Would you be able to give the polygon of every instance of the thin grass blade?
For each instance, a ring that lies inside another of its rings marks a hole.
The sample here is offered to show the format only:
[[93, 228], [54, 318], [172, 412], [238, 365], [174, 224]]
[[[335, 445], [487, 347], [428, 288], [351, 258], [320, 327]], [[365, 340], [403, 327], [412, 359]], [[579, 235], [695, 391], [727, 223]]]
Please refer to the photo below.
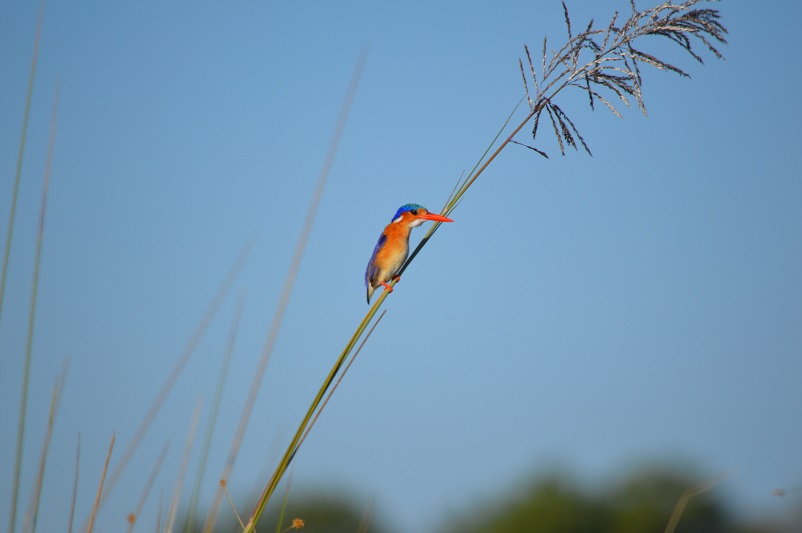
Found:
[[230, 329], [229, 335], [218, 375], [218, 381], [216, 387], [201, 451], [192, 494], [184, 533], [191, 533], [206, 467], [208, 462], [209, 451], [216, 424], [217, 418], [230, 363], [239, 323], [245, 299], [242, 294], [238, 301]]
[[[52, 163], [53, 149], [55, 138], [59, 91], [57, 83], [55, 92], [53, 114], [51, 120], [50, 134], [41, 205], [36, 246], [27, 333], [18, 428], [14, 473], [14, 483], [12, 491], [12, 505], [9, 530], [13, 533], [16, 521], [16, 512], [22, 461], [23, 457], [25, 428], [27, 416], [28, 389], [30, 380], [30, 372], [36, 312], [36, 306], [38, 299], [38, 285], [40, 270], [47, 200]], [[11, 236], [9, 235], [9, 245]]]
[[180, 357], [176, 363], [134, 434], [133, 438], [126, 448], [120, 460], [112, 473], [107, 489], [103, 494], [100, 502], [101, 506], [115, 486], [151, 424], [182, 372], [207, 328], [229, 291], [245, 262], [252, 247], [253, 241], [251, 240], [244, 246], [215, 295]]
[[[264, 374], [268, 362], [282, 323], [283, 317], [293, 289], [295, 279], [325, 186], [356, 92], [367, 55], [367, 48], [363, 48], [357, 60], [345, 97], [316, 186], [292, 260], [273, 319], [248, 394], [227, 461], [221, 479], [228, 480], [234, 465]], [[204, 530], [209, 533], [216, 520], [222, 496], [218, 489], [210, 510]]]
[[87, 533], [92, 533], [95, 521], [99, 508], [105, 480], [109, 465], [116, 437], [116, 433], [113, 433], [110, 443], [104, 466], [102, 472], [96, 497], [92, 512], [90, 516], [87, 529]]
[[142, 493], [135, 509], [128, 517], [129, 526], [127, 531], [128, 533], [132, 532], [135, 524], [139, 516], [158, 473], [168, 450], [170, 446], [169, 442], [164, 444], [150, 475], [143, 489]]
[[76, 453], [75, 470], [72, 494], [67, 532], [72, 533], [72, 528], [74, 520], [76, 500], [77, 498], [78, 483], [80, 467], [80, 432], [78, 433], [77, 442]]
[[191, 420], [187, 435], [175, 484], [167, 522], [165, 528], [165, 533], [172, 533], [176, 521], [180, 498], [190, 454], [194, 440], [201, 411], [202, 401], [199, 399], [196, 404]]
[[35, 483], [29, 508], [28, 518], [26, 526], [24, 530], [28, 532], [28, 525], [30, 525], [30, 531], [35, 533], [38, 513], [40, 502], [46, 462], [57, 412], [59, 406], [68, 367], [68, 363], [65, 361], [61, 374], [55, 381], [53, 388], [47, 428], [41, 454]]
[[[34, 42], [34, 47], [24, 109], [23, 122], [12, 194], [2, 270], [0, 277], [0, 321], [1, 323], [5, 288], [15, 219], [16, 207], [23, 163], [30, 109], [35, 77], [37, 61], [44, 11], [45, 0], [41, 0]], [[16, 516], [16, 506], [18, 483], [18, 474], [15, 474], [15, 482], [12, 497], [12, 506], [9, 523], [9, 533], [13, 533]]]

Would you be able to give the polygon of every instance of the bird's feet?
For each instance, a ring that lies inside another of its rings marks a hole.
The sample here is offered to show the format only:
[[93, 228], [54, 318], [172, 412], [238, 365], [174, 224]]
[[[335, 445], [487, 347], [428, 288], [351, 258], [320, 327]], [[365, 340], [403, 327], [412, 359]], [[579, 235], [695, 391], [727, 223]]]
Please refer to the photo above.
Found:
[[[381, 282], [381, 285], [385, 287], [385, 290], [391, 293], [393, 292], [393, 287], [387, 283], [385, 282]], [[397, 275], [392, 278], [396, 283], [400, 280], [400, 276]]]

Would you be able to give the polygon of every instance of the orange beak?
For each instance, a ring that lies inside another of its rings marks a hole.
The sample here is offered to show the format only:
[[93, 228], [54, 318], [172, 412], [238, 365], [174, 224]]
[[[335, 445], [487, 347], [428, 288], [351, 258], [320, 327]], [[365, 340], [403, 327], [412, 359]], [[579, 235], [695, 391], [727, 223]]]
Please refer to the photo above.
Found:
[[424, 214], [420, 214], [415, 217], [423, 220], [428, 220], [440, 222], [453, 222], [453, 220], [444, 216], [432, 213], [428, 213]]

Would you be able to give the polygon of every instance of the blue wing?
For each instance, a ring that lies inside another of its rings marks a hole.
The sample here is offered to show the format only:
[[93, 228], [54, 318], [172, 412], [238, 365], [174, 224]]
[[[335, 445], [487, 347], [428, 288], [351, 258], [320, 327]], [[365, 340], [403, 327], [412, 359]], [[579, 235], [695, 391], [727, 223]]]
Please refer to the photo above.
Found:
[[379, 267], [374, 263], [377, 255], [386, 241], [387, 239], [386, 235], [382, 233], [375, 247], [366, 269], [365, 278], [366, 286], [371, 286], [374, 281], [376, 280], [379, 273]]

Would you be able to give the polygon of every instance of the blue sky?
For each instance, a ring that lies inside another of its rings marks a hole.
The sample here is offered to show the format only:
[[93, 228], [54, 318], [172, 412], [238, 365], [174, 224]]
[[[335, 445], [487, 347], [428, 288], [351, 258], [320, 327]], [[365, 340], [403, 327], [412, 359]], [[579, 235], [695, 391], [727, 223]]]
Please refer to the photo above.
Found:
[[[82, 435], [78, 517], [89, 513], [111, 433], [120, 454], [190, 337], [242, 245], [255, 236], [254, 248], [241, 274], [100, 517], [101, 530], [117, 531], [135, 505], [164, 441], [172, 445], [141, 518], [145, 529], [156, 521], [159, 493], [171, 495], [192, 410], [202, 396], [205, 418], [238, 297], [245, 301], [204, 495], [210, 499], [263, 344], [354, 65], [363, 46], [369, 54], [285, 318], [230, 485], [236, 497], [261, 486], [337, 355], [366, 311], [362, 274], [377, 237], [399, 205], [413, 201], [438, 211], [461, 173], [471, 169], [523, 92], [517, 62], [525, 42], [538, 50], [545, 34], [556, 46], [566, 38], [561, 5], [555, 2], [345, 3], [49, 3], [46, 8], [0, 335], [0, 450], [0, 499], [7, 514], [36, 232], [54, 86], [60, 78], [61, 92], [35, 332], [21, 510], [27, 504], [54, 382], [66, 358], [70, 364], [46, 474], [40, 530], [57, 530], [67, 522], [77, 432]], [[802, 158], [798, 145], [800, 64], [795, 51], [801, 7], [795, 2], [775, 3], [771, 11], [742, 1], [717, 3], [730, 34], [724, 62], [708, 56], [704, 67], [669, 49], [667, 56], [689, 70], [692, 80], [650, 70], [644, 75], [648, 117], [629, 109], [623, 121], [602, 110], [590, 112], [581, 93], [561, 97], [594, 153], [562, 156], [549, 139], [549, 161], [521, 147], [509, 147], [470, 190], [449, 225], [440, 229], [387, 301], [385, 317], [297, 457], [294, 487], [346, 487], [361, 504], [375, 497], [378, 515], [399, 531], [427, 532], [456, 514], [516, 488], [533, 474], [563, 467], [590, 484], [656, 459], [692, 463], [701, 477], [729, 474], [716, 491], [743, 512], [784, 516], [799, 500], [771, 497], [771, 489], [800, 485], [802, 345]], [[16, 3], [0, 9], [0, 219], [5, 237], [38, 5]], [[593, 17], [605, 24], [612, 12], [592, 1], [567, 1], [577, 28]]]

